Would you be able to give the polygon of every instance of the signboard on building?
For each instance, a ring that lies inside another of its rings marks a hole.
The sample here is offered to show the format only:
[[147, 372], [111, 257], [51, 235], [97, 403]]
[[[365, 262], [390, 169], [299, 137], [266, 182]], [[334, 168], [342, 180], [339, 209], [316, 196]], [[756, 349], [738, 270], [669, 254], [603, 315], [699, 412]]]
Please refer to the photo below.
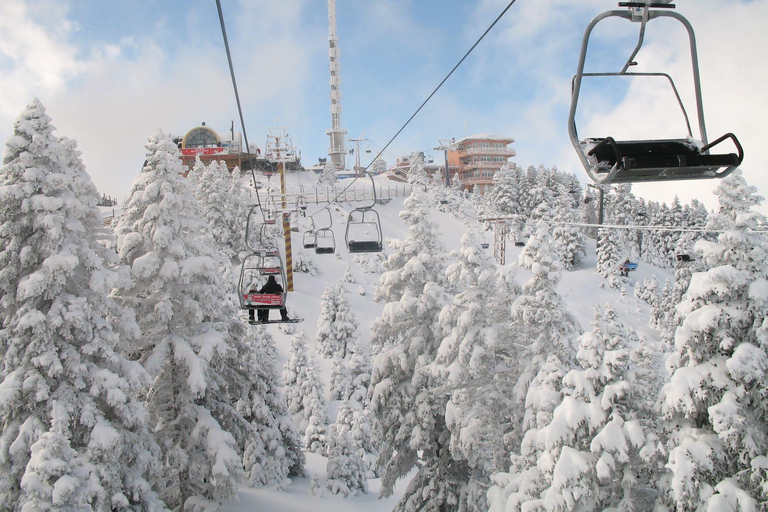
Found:
[[228, 152], [226, 147], [194, 147], [192, 148], [183, 148], [180, 150], [183, 156], [194, 156], [198, 155], [203, 156], [207, 156], [227, 153]]

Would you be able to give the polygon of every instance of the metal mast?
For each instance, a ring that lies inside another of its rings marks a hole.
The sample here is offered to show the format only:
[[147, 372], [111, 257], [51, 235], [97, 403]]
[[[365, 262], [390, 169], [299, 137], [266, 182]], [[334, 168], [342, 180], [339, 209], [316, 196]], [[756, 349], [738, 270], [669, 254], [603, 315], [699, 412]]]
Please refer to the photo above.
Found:
[[340, 70], [338, 41], [336, 33], [336, 11], [335, 0], [328, 0], [330, 75], [332, 127], [327, 133], [330, 137], [330, 146], [328, 150], [328, 155], [339, 170], [345, 170], [345, 157], [347, 152], [346, 145], [345, 136], [347, 132], [342, 128], [340, 119], [341, 111]]

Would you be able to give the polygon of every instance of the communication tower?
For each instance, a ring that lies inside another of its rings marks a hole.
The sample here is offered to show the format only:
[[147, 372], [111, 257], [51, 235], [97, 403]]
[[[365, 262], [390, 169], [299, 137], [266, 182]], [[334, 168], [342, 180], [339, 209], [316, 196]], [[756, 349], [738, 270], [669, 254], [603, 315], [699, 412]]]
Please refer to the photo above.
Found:
[[345, 170], [345, 157], [347, 152], [346, 143], [346, 131], [341, 126], [341, 109], [340, 69], [338, 41], [336, 33], [336, 9], [335, 0], [328, 0], [329, 36], [330, 80], [330, 93], [331, 103], [332, 125], [331, 129], [327, 133], [330, 138], [330, 146], [328, 150], [328, 155], [339, 170]]

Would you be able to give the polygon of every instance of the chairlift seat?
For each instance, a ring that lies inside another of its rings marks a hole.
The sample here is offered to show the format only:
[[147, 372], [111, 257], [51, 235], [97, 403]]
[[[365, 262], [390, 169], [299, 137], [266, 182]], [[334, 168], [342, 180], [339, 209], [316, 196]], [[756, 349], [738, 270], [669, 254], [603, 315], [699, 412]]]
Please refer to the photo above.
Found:
[[[587, 139], [583, 145], [597, 175], [607, 175], [618, 164], [618, 170], [610, 183], [718, 178], [727, 174], [741, 163], [743, 156], [740, 144], [733, 134], [727, 134], [711, 144], [703, 147], [692, 139], [647, 140], [633, 141], [615, 141], [612, 137]], [[727, 138], [732, 139], [740, 153], [708, 154], [707, 150]]]
[[316, 246], [315, 249], [315, 253], [318, 254], [331, 254], [335, 253], [335, 248], [333, 247], [322, 247]]
[[348, 243], [348, 253], [361, 253], [382, 252], [382, 244], [377, 241], [354, 241], [350, 240]]

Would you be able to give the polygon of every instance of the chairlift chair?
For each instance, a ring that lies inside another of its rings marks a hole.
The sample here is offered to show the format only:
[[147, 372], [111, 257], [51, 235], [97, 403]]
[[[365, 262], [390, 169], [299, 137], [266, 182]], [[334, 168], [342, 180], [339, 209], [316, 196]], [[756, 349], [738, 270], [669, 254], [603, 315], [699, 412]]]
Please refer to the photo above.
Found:
[[306, 197], [303, 191], [303, 186], [300, 192], [296, 198], [295, 207], [301, 216], [306, 216], [306, 211], [308, 206]]
[[[569, 134], [573, 145], [588, 175], [596, 182], [601, 184], [614, 183], [723, 178], [732, 172], [743, 161], [743, 150], [735, 134], [727, 133], [712, 142], [708, 142], [703, 111], [697, 52], [693, 28], [685, 17], [673, 11], [674, 4], [661, 4], [646, 2], [622, 2], [618, 5], [630, 9], [606, 11], [593, 19], [588, 26], [583, 37], [577, 72], [573, 79], [571, 104], [568, 125]], [[575, 118], [583, 77], [611, 77], [665, 77], [671, 86], [686, 123], [688, 133], [686, 138], [673, 139], [616, 141], [612, 136], [580, 139], [577, 133]], [[699, 127], [699, 138], [694, 140], [689, 119], [679, 94], [671, 77], [667, 73], [627, 72], [630, 67], [637, 64], [634, 59], [643, 44], [646, 26], [652, 19], [671, 18], [677, 20], [686, 28], [689, 38], [697, 116]], [[589, 37], [596, 24], [609, 17], [616, 17], [640, 23], [639, 39], [633, 52], [619, 72], [584, 73], [584, 68]], [[713, 154], [711, 150], [726, 140], [731, 140], [737, 152]]]
[[348, 216], [345, 234], [345, 240], [347, 247], [349, 253], [370, 253], [382, 251], [382, 235], [380, 219], [378, 212], [372, 208], [376, 205], [376, 194], [375, 183], [372, 176], [368, 173], [366, 173], [371, 180], [373, 192], [373, 200], [371, 204], [352, 210]]
[[317, 242], [314, 221], [312, 217], [308, 217], [311, 225], [311, 227], [304, 232], [302, 239], [303, 247], [306, 249], [312, 249], [316, 248]]
[[[287, 295], [287, 284], [282, 260], [278, 251], [260, 250], [246, 256], [242, 264], [238, 285], [240, 307], [244, 310], [275, 309], [285, 307]], [[266, 282], [269, 276], [274, 276], [283, 289], [282, 294], [263, 294], [253, 290], [260, 290]]]
[[329, 223], [326, 227], [315, 230], [315, 254], [334, 254], [336, 249], [335, 236], [332, 227], [332, 216], [329, 210], [327, 210], [329, 219]]

